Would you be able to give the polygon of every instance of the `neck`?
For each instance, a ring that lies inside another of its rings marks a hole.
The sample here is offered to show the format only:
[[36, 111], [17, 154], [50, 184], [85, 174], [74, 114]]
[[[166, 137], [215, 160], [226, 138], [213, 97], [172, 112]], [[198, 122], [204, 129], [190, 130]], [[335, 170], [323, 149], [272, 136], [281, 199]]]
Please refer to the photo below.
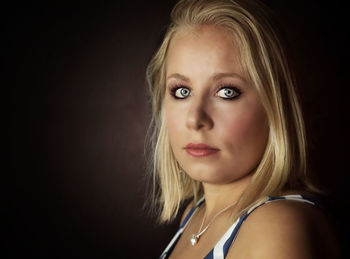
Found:
[[251, 179], [252, 175], [248, 175], [243, 178], [227, 184], [221, 184], [203, 183], [204, 192], [205, 198], [205, 211], [207, 219], [211, 218], [219, 211], [233, 203], [238, 201], [243, 192], [248, 185]]

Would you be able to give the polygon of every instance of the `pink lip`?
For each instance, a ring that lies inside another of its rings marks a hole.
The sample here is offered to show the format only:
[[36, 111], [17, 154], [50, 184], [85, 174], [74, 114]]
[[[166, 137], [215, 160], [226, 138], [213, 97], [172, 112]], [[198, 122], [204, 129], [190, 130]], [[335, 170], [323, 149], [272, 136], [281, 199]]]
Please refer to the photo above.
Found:
[[186, 145], [185, 149], [188, 154], [194, 157], [203, 157], [211, 155], [219, 151], [219, 149], [214, 148], [203, 143], [196, 144], [190, 143]]

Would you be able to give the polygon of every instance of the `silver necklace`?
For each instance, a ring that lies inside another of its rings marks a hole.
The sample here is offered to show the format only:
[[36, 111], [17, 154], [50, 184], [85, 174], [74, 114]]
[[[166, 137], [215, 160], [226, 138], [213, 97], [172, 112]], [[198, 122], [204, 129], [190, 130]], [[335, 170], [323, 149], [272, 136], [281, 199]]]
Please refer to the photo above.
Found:
[[200, 227], [197, 234], [192, 234], [190, 241], [193, 247], [194, 246], [198, 243], [200, 237], [209, 227], [215, 219], [218, 216], [222, 213], [224, 212], [233, 206], [238, 202], [236, 201], [233, 203], [221, 210], [217, 213], [214, 216], [208, 224], [202, 231], [202, 229], [204, 222], [204, 221], [206, 217], [206, 211], [203, 217], [203, 219]]

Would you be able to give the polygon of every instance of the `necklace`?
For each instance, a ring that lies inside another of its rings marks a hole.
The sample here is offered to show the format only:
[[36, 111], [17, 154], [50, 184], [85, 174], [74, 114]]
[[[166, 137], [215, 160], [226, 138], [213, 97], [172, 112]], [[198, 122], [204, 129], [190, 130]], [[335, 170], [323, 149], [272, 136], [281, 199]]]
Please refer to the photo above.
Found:
[[194, 246], [198, 243], [200, 237], [209, 227], [215, 219], [218, 216], [233, 206], [238, 202], [236, 201], [233, 203], [221, 210], [217, 213], [214, 216], [208, 224], [202, 231], [202, 229], [204, 222], [204, 221], [206, 217], [206, 211], [203, 217], [203, 219], [200, 227], [197, 234], [192, 234], [190, 241], [193, 247]]

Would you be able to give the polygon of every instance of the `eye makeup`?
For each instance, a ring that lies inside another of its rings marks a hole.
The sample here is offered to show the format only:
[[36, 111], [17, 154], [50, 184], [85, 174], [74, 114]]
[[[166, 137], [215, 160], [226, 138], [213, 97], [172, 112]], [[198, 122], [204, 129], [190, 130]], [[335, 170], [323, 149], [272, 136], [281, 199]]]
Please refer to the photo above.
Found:
[[[215, 91], [215, 96], [216, 96], [224, 100], [229, 101], [235, 100], [241, 96], [242, 92], [238, 87], [231, 84], [220, 84]], [[173, 98], [178, 100], [185, 99], [191, 95], [192, 90], [190, 87], [186, 86], [183, 84], [176, 84], [168, 86], [169, 92], [170, 94]]]
[[240, 97], [242, 93], [242, 91], [235, 86], [231, 85], [227, 84], [229, 85], [221, 85], [217, 91], [216, 90], [216, 95], [225, 100], [230, 101], [234, 100]]
[[184, 99], [188, 97], [191, 93], [191, 89], [188, 87], [181, 84], [174, 84], [176, 85], [169, 86], [169, 91], [171, 96], [176, 99]]

